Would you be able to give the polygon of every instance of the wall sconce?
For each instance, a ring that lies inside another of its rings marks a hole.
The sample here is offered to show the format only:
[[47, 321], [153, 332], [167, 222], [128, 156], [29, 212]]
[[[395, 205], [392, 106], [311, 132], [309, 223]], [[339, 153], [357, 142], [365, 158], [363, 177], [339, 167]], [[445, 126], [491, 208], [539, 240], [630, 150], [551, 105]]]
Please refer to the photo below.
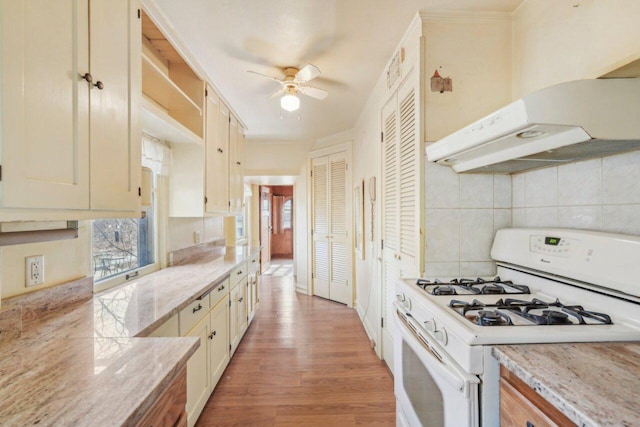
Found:
[[452, 80], [450, 77], [444, 78], [440, 76], [440, 75], [437, 69], [431, 79], [431, 92], [438, 92], [442, 93], [446, 91], [452, 91]]

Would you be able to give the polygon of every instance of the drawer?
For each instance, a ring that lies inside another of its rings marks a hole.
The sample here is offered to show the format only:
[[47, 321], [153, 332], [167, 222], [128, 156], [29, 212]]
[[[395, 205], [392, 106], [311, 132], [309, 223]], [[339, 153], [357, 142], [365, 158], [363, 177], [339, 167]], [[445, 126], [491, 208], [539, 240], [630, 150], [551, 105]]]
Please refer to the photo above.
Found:
[[210, 309], [210, 298], [206, 295], [200, 299], [197, 299], [180, 311], [179, 316], [180, 335], [184, 336], [192, 329], [195, 324], [207, 315]]
[[259, 269], [259, 265], [260, 253], [258, 252], [251, 257], [248, 262], [250, 272], [251, 271], [256, 271]]
[[248, 273], [247, 262], [243, 262], [231, 271], [230, 276], [230, 287], [233, 288], [244, 279], [246, 278]]
[[229, 278], [228, 278], [222, 282], [215, 287], [209, 294], [210, 303], [210, 307], [213, 308], [227, 295], [229, 294], [230, 282]]

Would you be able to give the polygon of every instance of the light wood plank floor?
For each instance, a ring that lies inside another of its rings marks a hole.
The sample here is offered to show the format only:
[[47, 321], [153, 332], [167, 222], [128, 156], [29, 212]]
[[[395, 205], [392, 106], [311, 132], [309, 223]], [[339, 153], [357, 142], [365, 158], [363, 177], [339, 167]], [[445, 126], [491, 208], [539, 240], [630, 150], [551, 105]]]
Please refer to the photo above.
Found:
[[295, 292], [293, 277], [262, 276], [259, 307], [255, 318], [200, 417], [196, 427], [225, 426], [353, 426], [357, 425], [376, 426], [395, 426], [395, 402], [392, 376], [370, 347], [368, 339], [356, 312], [342, 305], [314, 297], [309, 297]]

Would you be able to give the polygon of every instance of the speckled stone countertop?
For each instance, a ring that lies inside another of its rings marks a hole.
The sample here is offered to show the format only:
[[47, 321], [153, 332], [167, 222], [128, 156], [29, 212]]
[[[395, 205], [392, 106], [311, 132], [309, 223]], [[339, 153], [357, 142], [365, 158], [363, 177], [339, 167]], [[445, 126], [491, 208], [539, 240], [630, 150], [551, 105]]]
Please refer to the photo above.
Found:
[[[217, 252], [193, 253], [181, 259], [180, 264], [153, 273], [112, 289], [58, 308], [24, 316], [25, 306], [18, 338], [0, 342], [0, 425], [134, 425], [161, 394], [200, 344], [197, 337], [167, 338], [150, 338], [146, 336], [172, 316], [197, 298], [213, 289], [239, 264], [258, 252], [259, 248], [224, 248]], [[11, 309], [12, 301], [3, 301], [3, 310]]]
[[495, 346], [492, 351], [499, 362], [527, 384], [579, 426], [640, 426], [640, 343], [607, 342], [603, 343], [552, 344], [530, 345], [507, 345]]

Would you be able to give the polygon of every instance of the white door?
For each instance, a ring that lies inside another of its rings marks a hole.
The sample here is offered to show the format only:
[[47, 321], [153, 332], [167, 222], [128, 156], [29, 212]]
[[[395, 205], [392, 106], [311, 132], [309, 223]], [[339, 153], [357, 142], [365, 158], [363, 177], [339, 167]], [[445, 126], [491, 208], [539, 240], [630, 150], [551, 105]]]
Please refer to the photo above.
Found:
[[347, 160], [346, 153], [339, 153], [315, 159], [312, 163], [313, 237], [313, 282], [314, 294], [340, 303], [349, 304], [352, 299], [349, 284], [349, 278], [351, 274], [351, 245], [348, 232], [350, 223], [348, 191], [350, 182], [347, 172]]
[[419, 100], [420, 84], [417, 71], [410, 70], [396, 92], [392, 95], [383, 108], [381, 116], [383, 135], [382, 151], [383, 239], [383, 301], [382, 354], [390, 369], [393, 370], [393, 323], [396, 280], [403, 278], [414, 278], [422, 275], [424, 238], [422, 226], [424, 213], [423, 178], [424, 151], [423, 147]]
[[62, 0], [31, 0], [27, 1], [3, 1], [0, 5], [1, 55], [1, 79], [2, 121], [0, 138], [2, 174], [0, 199], [3, 207], [16, 208], [89, 209], [89, 84], [80, 77], [89, 72], [89, 48], [88, 1]]
[[399, 222], [398, 167], [398, 136], [397, 99], [394, 94], [383, 108], [381, 117], [383, 132], [382, 155], [382, 169], [383, 223], [382, 227], [383, 245], [383, 290], [382, 350], [383, 358], [393, 372], [393, 303], [395, 299], [395, 282], [400, 276], [398, 257], [399, 238], [398, 234]]
[[91, 210], [109, 210], [138, 211], [140, 204], [139, 193], [141, 169], [141, 131], [140, 127], [141, 85], [141, 21], [138, 15], [139, 5], [137, 0], [91, 0], [90, 23], [90, 60], [93, 83], [90, 91], [91, 113], [90, 121], [91, 193]]

